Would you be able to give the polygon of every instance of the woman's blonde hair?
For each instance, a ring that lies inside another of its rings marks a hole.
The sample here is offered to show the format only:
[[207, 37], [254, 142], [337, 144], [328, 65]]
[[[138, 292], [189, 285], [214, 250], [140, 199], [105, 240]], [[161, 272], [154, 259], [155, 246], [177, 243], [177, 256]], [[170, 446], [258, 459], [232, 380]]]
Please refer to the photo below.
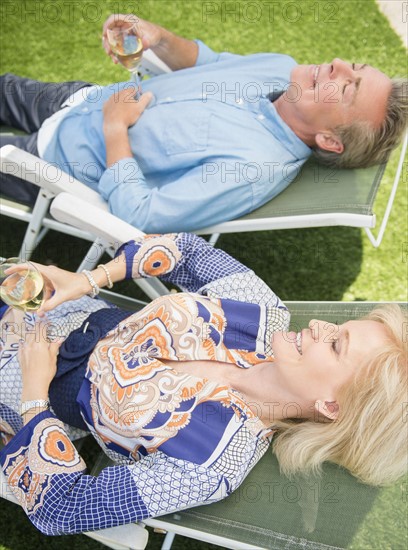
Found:
[[371, 485], [381, 486], [393, 483], [407, 472], [408, 458], [407, 439], [408, 429], [407, 402], [408, 382], [407, 378], [408, 364], [408, 318], [398, 305], [387, 305], [373, 310], [366, 318], [383, 323], [386, 327], [389, 335], [388, 343], [381, 352], [373, 357], [368, 357], [352, 381], [340, 389], [337, 399], [340, 409], [339, 418], [335, 421], [322, 423], [309, 421], [301, 423], [285, 422], [278, 426], [280, 432], [275, 441], [274, 451], [279, 461], [282, 472], [289, 476], [300, 473], [311, 474], [319, 474], [323, 461], [330, 461], [344, 467], [360, 480]]

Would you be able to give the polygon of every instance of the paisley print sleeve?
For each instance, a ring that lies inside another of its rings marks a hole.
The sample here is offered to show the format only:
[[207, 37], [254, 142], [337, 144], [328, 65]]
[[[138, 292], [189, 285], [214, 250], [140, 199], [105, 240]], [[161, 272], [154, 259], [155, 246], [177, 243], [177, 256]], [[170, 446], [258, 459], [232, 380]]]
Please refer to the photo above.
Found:
[[49, 411], [38, 415], [20, 431], [0, 453], [0, 461], [11, 492], [22, 506], [32, 523], [43, 533], [49, 535], [67, 534], [100, 529], [142, 520], [152, 516], [218, 500], [228, 494], [228, 484], [223, 475], [210, 468], [177, 458], [172, 458], [159, 451], [131, 465], [104, 468], [97, 477], [85, 474], [85, 464], [63, 429], [63, 425]]
[[142, 242], [131, 241], [122, 246], [118, 253], [124, 251], [126, 257], [127, 271], [127, 278], [135, 278], [159, 276], [163, 280], [177, 286], [185, 291], [198, 292], [217, 298], [221, 298], [266, 305], [287, 310], [284, 305], [273, 291], [251, 270], [222, 250], [215, 248], [203, 239], [194, 234], [186, 233], [161, 235], [148, 235]]
[[232, 274], [249, 272], [248, 268], [223, 251], [214, 247], [197, 235], [186, 233], [178, 234], [154, 235], [147, 235], [143, 241], [131, 241], [125, 244], [119, 249], [118, 254], [124, 252], [126, 259], [126, 278], [134, 278], [159, 276], [164, 280], [177, 286], [186, 291], [195, 292], [208, 283]]

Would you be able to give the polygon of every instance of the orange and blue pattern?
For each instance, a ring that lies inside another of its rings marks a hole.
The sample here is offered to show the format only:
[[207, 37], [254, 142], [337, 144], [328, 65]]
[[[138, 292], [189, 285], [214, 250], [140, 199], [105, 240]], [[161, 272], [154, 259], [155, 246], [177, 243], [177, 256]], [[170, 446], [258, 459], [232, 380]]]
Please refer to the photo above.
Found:
[[[238, 391], [217, 381], [175, 368], [177, 361], [193, 362], [210, 361], [235, 364], [239, 368], [249, 368], [262, 361], [274, 361], [270, 338], [273, 331], [288, 330], [289, 312], [279, 299], [252, 271], [195, 235], [149, 236], [141, 242], [129, 242], [120, 249], [126, 257], [128, 277], [160, 275], [164, 280], [196, 294], [180, 293], [160, 297], [140, 311], [123, 320], [99, 342], [89, 358], [86, 374], [77, 399], [84, 419], [93, 435], [105, 451], [119, 465], [104, 470], [95, 478], [85, 473], [85, 465], [68, 438], [61, 424], [50, 411], [41, 413], [19, 431], [0, 453], [1, 464], [10, 486], [34, 524], [46, 534], [72, 533], [113, 526], [219, 500], [234, 491], [267, 449], [272, 435]], [[3, 420], [3, 430], [9, 425]]]

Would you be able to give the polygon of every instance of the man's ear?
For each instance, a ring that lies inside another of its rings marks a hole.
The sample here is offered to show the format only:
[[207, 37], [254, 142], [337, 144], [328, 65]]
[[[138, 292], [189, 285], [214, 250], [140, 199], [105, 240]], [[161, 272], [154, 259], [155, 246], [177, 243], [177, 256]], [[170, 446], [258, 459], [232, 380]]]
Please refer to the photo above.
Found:
[[334, 134], [330, 132], [320, 132], [315, 135], [315, 141], [317, 146], [321, 149], [333, 152], [339, 154], [343, 153], [344, 149], [344, 146], [341, 140]]
[[337, 401], [332, 401], [324, 400], [326, 401], [317, 400], [314, 406], [317, 416], [322, 415], [331, 420], [337, 420], [339, 413], [340, 409]]

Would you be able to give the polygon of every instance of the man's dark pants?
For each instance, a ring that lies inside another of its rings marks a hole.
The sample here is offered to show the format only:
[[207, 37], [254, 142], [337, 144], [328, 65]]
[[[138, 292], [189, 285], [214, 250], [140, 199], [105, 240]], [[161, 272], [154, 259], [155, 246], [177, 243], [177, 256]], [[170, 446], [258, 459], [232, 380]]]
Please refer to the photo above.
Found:
[[[0, 135], [0, 146], [12, 144], [28, 152], [38, 156], [37, 143], [38, 131], [44, 120], [59, 110], [68, 97], [80, 89], [91, 84], [81, 81], [74, 81], [62, 83], [45, 83], [21, 77], [8, 73], [0, 77], [0, 124], [24, 131], [28, 135], [18, 135], [14, 136]], [[33, 204], [39, 191], [38, 187], [10, 174], [0, 173], [0, 194], [27, 204]]]

